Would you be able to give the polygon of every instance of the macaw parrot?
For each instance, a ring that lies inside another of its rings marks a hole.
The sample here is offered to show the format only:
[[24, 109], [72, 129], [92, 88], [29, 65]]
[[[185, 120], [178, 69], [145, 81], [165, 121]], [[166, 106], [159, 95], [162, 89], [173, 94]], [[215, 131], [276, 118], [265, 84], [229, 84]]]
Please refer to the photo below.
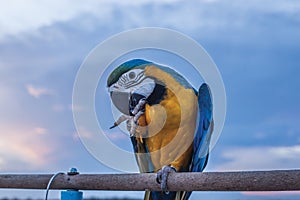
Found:
[[188, 199], [192, 192], [181, 191], [177, 192], [169, 192], [167, 186], [168, 173], [181, 172], [202, 172], [207, 164], [209, 153], [209, 146], [214, 124], [212, 114], [213, 111], [212, 100], [209, 87], [205, 82], [201, 85], [198, 91], [193, 88], [186, 79], [174, 70], [168, 67], [148, 61], [140, 59], [133, 59], [122, 64], [113, 70], [107, 80], [107, 85], [112, 102], [115, 106], [122, 114], [110, 128], [113, 128], [126, 121], [138, 166], [141, 173], [145, 173], [149, 172], [158, 174], [156, 180], [160, 185], [162, 191], [146, 191], [145, 198], [155, 200]]

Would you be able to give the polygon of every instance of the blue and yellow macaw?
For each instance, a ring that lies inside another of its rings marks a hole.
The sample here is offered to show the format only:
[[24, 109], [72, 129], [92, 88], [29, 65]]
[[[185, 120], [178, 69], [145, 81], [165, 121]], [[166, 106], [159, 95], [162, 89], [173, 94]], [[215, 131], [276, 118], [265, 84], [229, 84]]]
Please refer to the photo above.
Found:
[[127, 128], [130, 133], [130, 137], [132, 142], [140, 172], [153, 172], [157, 173], [157, 181], [161, 186], [162, 191], [147, 191], [144, 198], [153, 200], [160, 199], [165, 200], [176, 199], [188, 199], [191, 193], [183, 191], [177, 192], [167, 192], [167, 177], [170, 172], [199, 172], [203, 171], [207, 164], [209, 153], [209, 148], [210, 140], [213, 129], [212, 102], [210, 90], [207, 84], [203, 83], [198, 91], [193, 88], [184, 77], [171, 68], [140, 59], [133, 59], [122, 64], [115, 69], [113, 71], [108, 78], [107, 83], [113, 104], [123, 113], [111, 128], [116, 127], [125, 120], [127, 123]]

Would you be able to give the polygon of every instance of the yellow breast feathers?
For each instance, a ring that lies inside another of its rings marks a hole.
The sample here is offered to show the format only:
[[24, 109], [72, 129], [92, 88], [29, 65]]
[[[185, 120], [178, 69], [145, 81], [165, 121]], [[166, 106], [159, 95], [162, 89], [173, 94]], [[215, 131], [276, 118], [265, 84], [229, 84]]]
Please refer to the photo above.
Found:
[[198, 107], [197, 97], [192, 89], [183, 87], [168, 73], [152, 65], [145, 67], [145, 73], [147, 76], [154, 77], [165, 85], [166, 89], [166, 94], [162, 101], [158, 104], [150, 106], [151, 105], [146, 105], [145, 110], [145, 119], [147, 126], [147, 134], [146, 144], [151, 155], [152, 162], [156, 171], [165, 165], [170, 165], [176, 168], [177, 171], [187, 170], [188, 165], [191, 159], [193, 139], [196, 126]]

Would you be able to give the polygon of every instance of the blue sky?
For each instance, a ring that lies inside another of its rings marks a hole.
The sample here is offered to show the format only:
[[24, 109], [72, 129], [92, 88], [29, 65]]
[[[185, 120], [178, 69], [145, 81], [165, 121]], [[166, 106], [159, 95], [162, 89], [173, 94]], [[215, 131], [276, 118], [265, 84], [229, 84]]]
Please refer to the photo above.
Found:
[[[228, 2], [217, 0], [189, 1], [189, 2], [166, 0], [160, 1], [95, 1], [60, 1], [13, 0], [3, 3], [0, 10], [0, 173], [53, 173], [59, 171], [66, 171], [75, 165], [82, 173], [114, 173], [115, 171], [103, 165], [90, 155], [78, 138], [72, 116], [72, 92], [76, 74], [83, 60], [96, 45], [112, 35], [128, 29], [146, 26], [156, 26], [174, 29], [190, 36], [204, 47], [218, 66], [223, 78], [227, 94], [227, 116], [223, 132], [216, 146], [212, 151], [207, 171], [282, 169], [294, 169], [300, 167], [300, 115], [300, 87], [300, 56], [300, 2], [286, 0], [242, 1], [235, 0]], [[299, 193], [206, 193], [194, 192], [192, 199], [202, 198], [209, 199], [299, 199]], [[0, 197], [9, 196], [22, 196], [43, 197], [43, 191], [22, 191], [0, 190]], [[123, 196], [142, 197], [141, 192], [86, 192], [86, 196]], [[59, 193], [53, 192], [53, 197], [57, 197]]]

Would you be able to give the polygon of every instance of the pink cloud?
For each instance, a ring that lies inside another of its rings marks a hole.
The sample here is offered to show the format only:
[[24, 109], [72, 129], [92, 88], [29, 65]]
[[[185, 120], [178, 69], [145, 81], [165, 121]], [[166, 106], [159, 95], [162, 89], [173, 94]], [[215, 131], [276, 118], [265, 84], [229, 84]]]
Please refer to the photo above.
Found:
[[48, 131], [44, 128], [37, 127], [33, 128], [28, 127], [1, 125], [0, 123], [0, 171], [19, 171], [38, 170], [42, 169], [50, 162], [49, 157], [50, 153], [52, 152], [52, 148], [48, 140], [43, 135]]
[[47, 133], [47, 129], [40, 127], [36, 127], [35, 129], [34, 127], [34, 132], [37, 134], [41, 134], [39, 135], [46, 134]]
[[26, 87], [28, 94], [36, 98], [38, 98], [44, 95], [52, 95], [55, 93], [51, 90], [46, 88], [38, 87], [31, 85], [27, 85]]

